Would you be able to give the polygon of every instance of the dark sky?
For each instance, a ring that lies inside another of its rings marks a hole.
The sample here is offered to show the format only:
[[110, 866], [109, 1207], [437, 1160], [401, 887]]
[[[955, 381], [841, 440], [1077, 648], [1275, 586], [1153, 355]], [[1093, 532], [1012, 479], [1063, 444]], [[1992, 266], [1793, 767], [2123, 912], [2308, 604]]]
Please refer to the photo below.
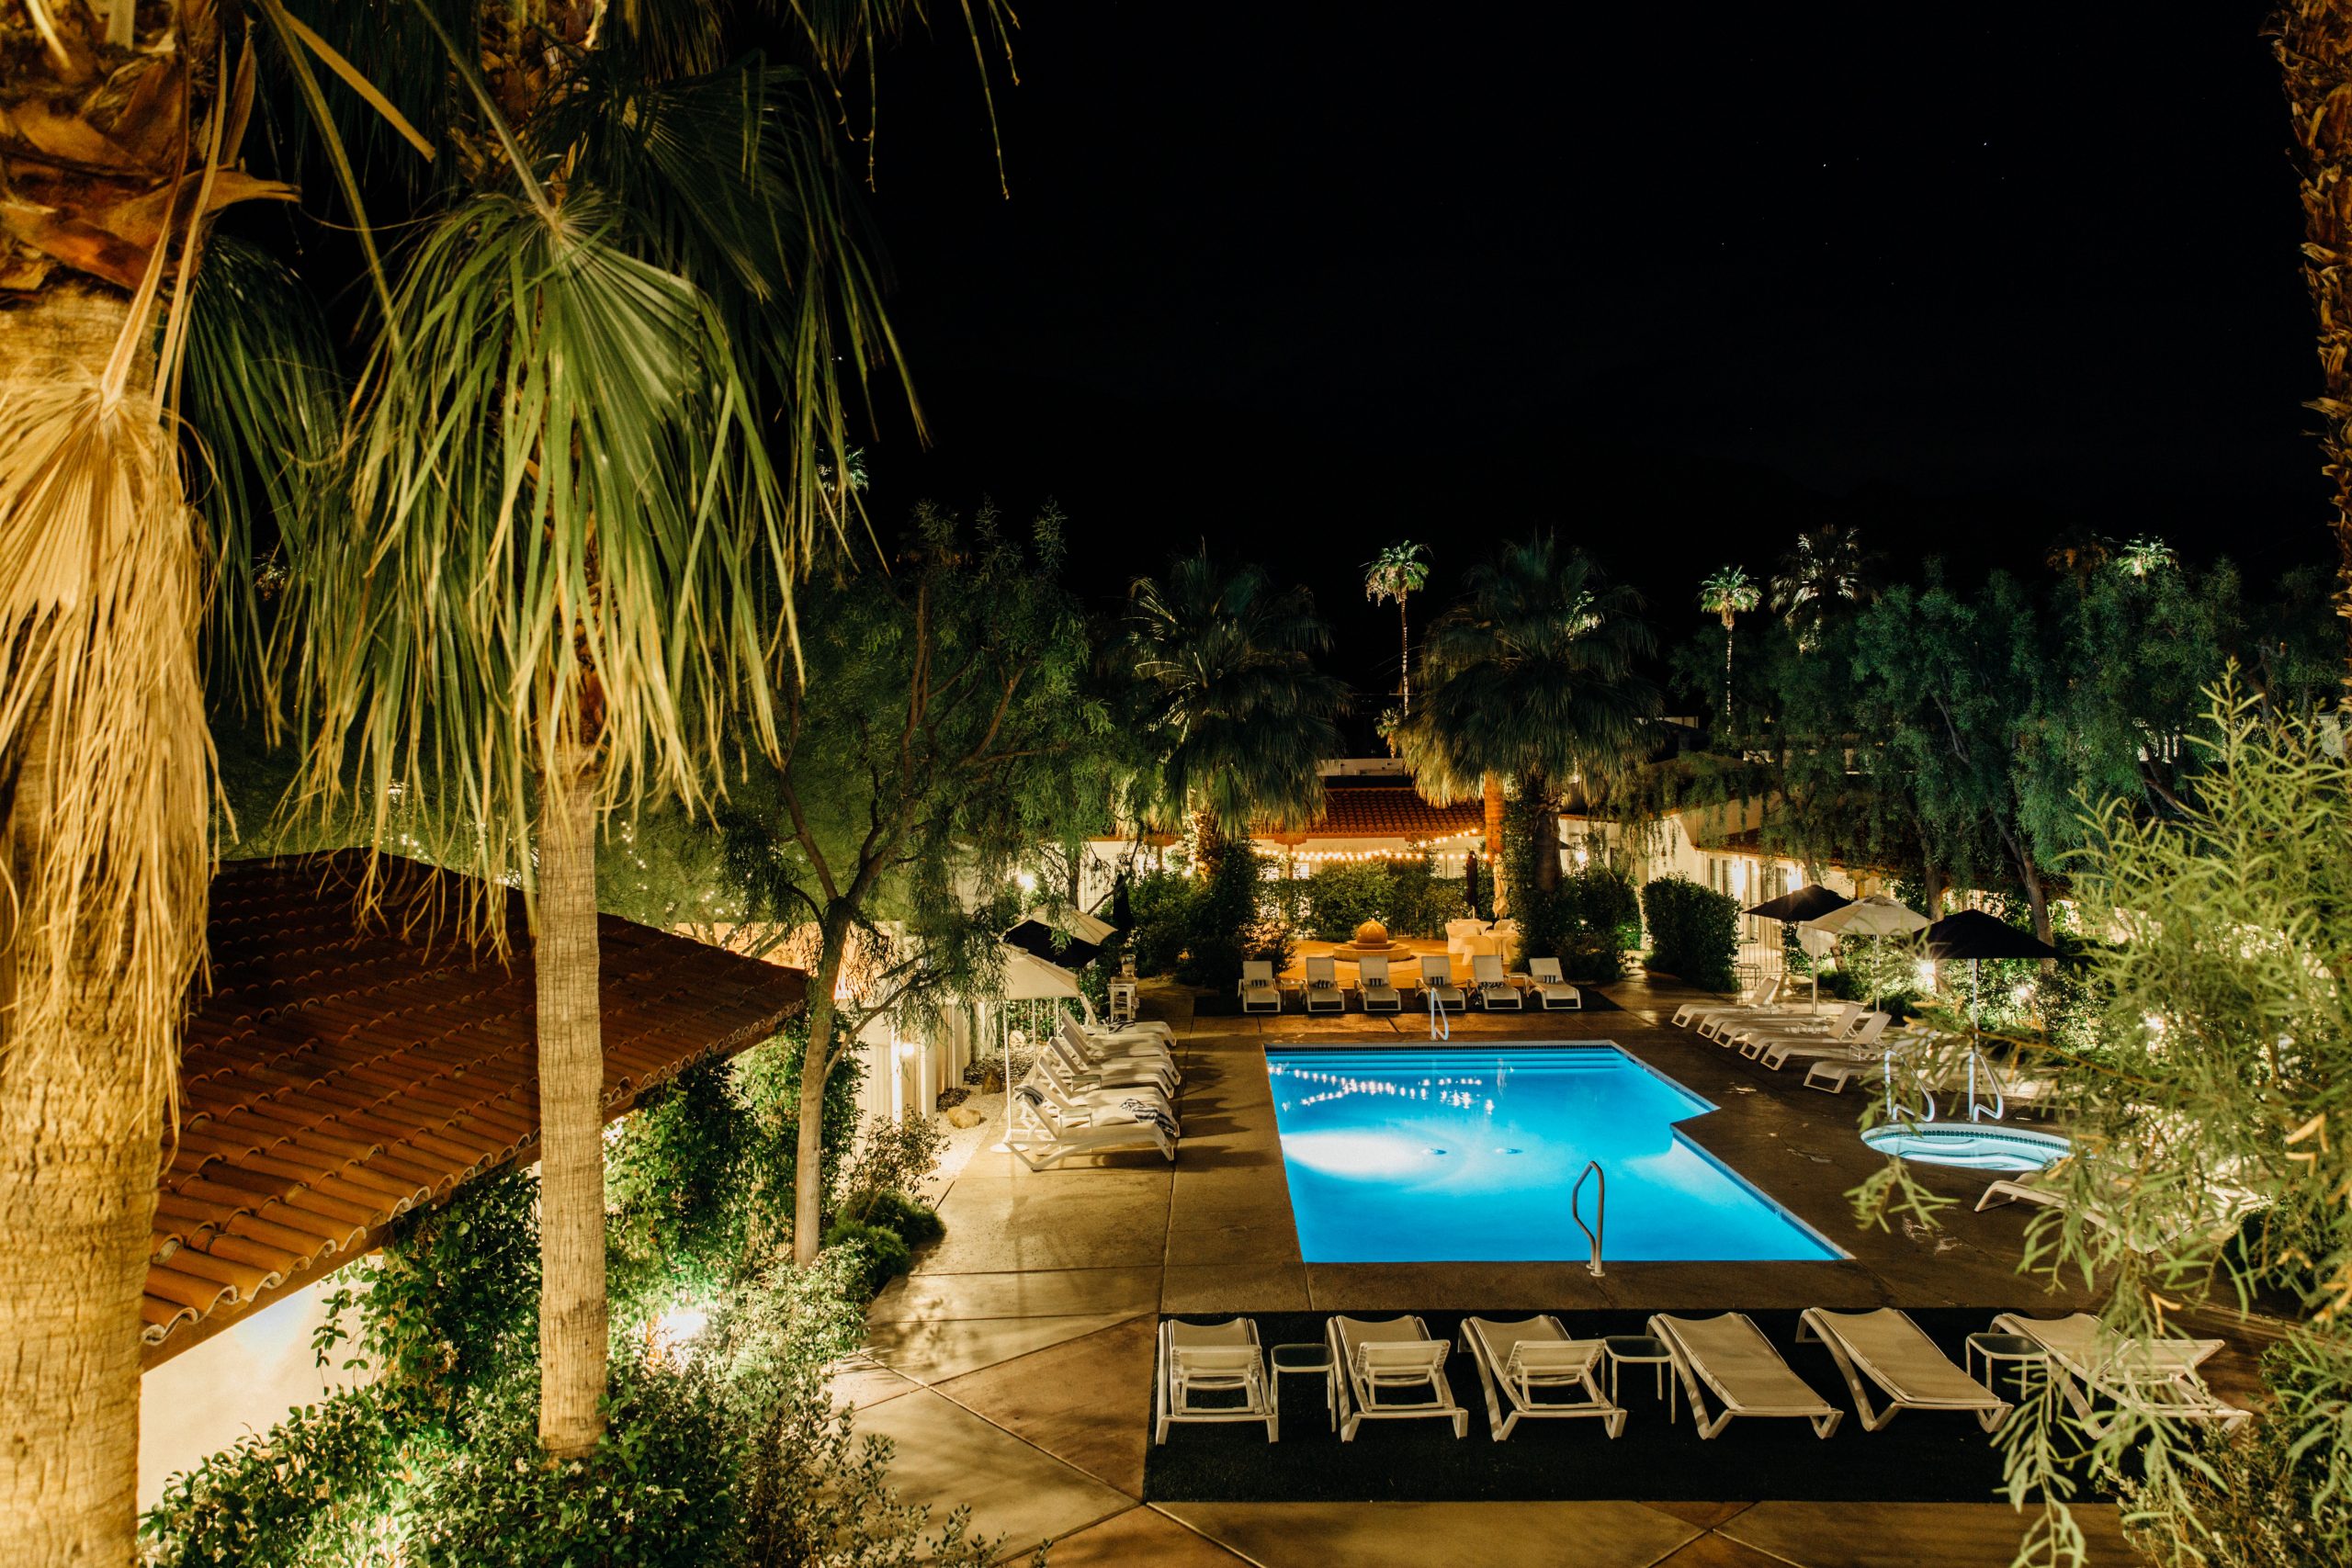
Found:
[[886, 60], [876, 202], [898, 277], [895, 309], [933, 426], [928, 452], [891, 428], [868, 456], [883, 523], [918, 495], [1025, 509], [1049, 494], [1073, 517], [1079, 580], [1102, 595], [1197, 540], [1310, 584], [1341, 632], [1339, 667], [1368, 682], [1394, 680], [1393, 613], [1363, 605], [1357, 564], [1400, 535], [1435, 546], [1439, 592], [1497, 536], [1552, 525], [1644, 589], [1669, 637], [1697, 625], [1696, 580], [1727, 559], [1762, 574], [1803, 524], [1859, 519], [1900, 574], [1939, 551], [1962, 570], [2032, 565], [2061, 526], [2165, 534], [2195, 557], [2226, 552], [2259, 576], [2324, 556], [2323, 485], [2301, 401], [2317, 389], [2285, 115], [2256, 5], [2179, 5], [2104, 14], [2041, 6], [1939, 7], [1892, 32], [1887, 7], [1348, 6], [1035, 0], [1020, 6], [1019, 86], [995, 77], [1011, 199], [1001, 197], [969, 46], [946, 6], [937, 39]]

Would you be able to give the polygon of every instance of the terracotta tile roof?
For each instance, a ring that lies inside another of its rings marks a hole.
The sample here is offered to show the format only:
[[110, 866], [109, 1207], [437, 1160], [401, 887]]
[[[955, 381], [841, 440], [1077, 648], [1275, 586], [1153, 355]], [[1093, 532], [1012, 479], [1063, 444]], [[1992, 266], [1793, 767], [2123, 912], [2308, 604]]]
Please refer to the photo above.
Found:
[[1483, 803], [1474, 800], [1440, 807], [1428, 802], [1408, 784], [1362, 784], [1334, 783], [1327, 786], [1325, 810], [1316, 823], [1300, 834], [1280, 834], [1280, 841], [1293, 842], [1319, 838], [1402, 838], [1409, 840], [1444, 837], [1484, 827]]
[[[513, 965], [400, 929], [406, 900], [462, 892], [461, 879], [407, 863], [392, 863], [402, 886], [379, 919], [356, 920], [351, 886], [356, 856], [227, 863], [212, 885], [209, 926], [213, 989], [188, 1023], [182, 1058], [180, 1133], [165, 1154], [143, 1304], [148, 1363], [165, 1359], [277, 1292], [373, 1247], [392, 1218], [499, 1166], [533, 1156], [537, 1139], [534, 973], [516, 898]], [[606, 1114], [699, 1059], [764, 1040], [802, 1005], [802, 974], [610, 917], [600, 919]]]

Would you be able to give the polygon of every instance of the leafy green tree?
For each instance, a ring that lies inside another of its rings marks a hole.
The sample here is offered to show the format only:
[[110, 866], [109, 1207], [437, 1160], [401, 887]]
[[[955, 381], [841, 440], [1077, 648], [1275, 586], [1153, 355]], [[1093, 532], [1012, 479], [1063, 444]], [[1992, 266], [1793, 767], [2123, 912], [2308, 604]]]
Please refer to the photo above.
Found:
[[[2278, 1329], [2260, 1368], [2267, 1397], [2250, 1432], [2233, 1440], [2136, 1406], [2107, 1408], [2095, 1424], [2065, 1403], [2051, 1382], [2002, 1428], [2012, 1499], [2045, 1504], [2023, 1560], [2080, 1562], [2080, 1536], [2062, 1508], [2084, 1453], [2097, 1479], [2123, 1492], [2127, 1528], [2165, 1568], [2276, 1568], [2352, 1560], [2352, 1345], [2344, 1313], [2352, 1303], [2352, 1212], [2344, 1203], [2352, 1145], [2340, 1132], [2352, 1034], [2343, 954], [2352, 951], [2352, 771], [2332, 723], [2274, 711], [2232, 677], [2215, 689], [2206, 718], [2188, 731], [2199, 785], [2179, 811], [2155, 814], [2129, 790], [2089, 806], [2086, 843], [2070, 863], [2083, 926], [2118, 938], [2091, 950], [2088, 990], [2097, 1023], [2090, 1044], [2025, 1036], [2026, 1073], [2048, 1079], [2076, 1153], [2047, 1177], [2063, 1203], [2040, 1213], [2028, 1231], [2025, 1269], [2054, 1280], [2099, 1282], [2102, 1321], [2119, 1337], [2179, 1336], [2188, 1314], [2254, 1309]], [[1894, 1162], [1854, 1194], [1865, 1219], [1905, 1209], [1931, 1220], [1940, 1205]]]
[[1411, 691], [1410, 674], [1411, 654], [1408, 612], [1408, 597], [1426, 586], [1430, 561], [1426, 546], [1406, 539], [1385, 547], [1364, 568], [1366, 594], [1374, 604], [1391, 599], [1398, 605], [1400, 634], [1400, 714], [1409, 714]]
[[805, 592], [805, 673], [784, 694], [777, 762], [753, 761], [723, 811], [729, 863], [753, 918], [787, 920], [805, 929], [809, 990], [801, 1073], [793, 1243], [801, 1262], [814, 1258], [823, 1229], [823, 1088], [869, 1023], [888, 1014], [910, 1028], [955, 995], [987, 995], [1001, 973], [998, 934], [1020, 913], [1012, 875], [1041, 841], [1081, 839], [1108, 821], [1119, 735], [1091, 682], [1094, 655], [1078, 604], [1056, 579], [1063, 553], [1058, 516], [1041, 516], [1025, 542], [1006, 536], [986, 512], [963, 527], [948, 513], [919, 507], [889, 575], [822, 581]]
[[1318, 764], [1340, 749], [1335, 719], [1345, 706], [1345, 689], [1336, 678], [1314, 668], [1314, 655], [1329, 646], [1329, 634], [1305, 589], [1276, 590], [1260, 567], [1219, 568], [1204, 551], [1171, 560], [1163, 579], [1138, 578], [1130, 588], [1124, 656], [1136, 685], [1137, 720], [1146, 756], [1131, 784], [1129, 805], [1136, 820], [1166, 829], [1192, 821], [1203, 860], [1213, 867], [1226, 839], [1246, 837], [1259, 821], [1302, 827], [1319, 812], [1324, 795]]
[[1639, 666], [1655, 644], [1636, 592], [1610, 581], [1589, 558], [1545, 535], [1505, 546], [1467, 575], [1465, 596], [1433, 623], [1423, 641], [1423, 705], [1396, 731], [1402, 752], [1423, 793], [1440, 801], [1468, 798], [1490, 777], [1512, 779], [1532, 812], [1531, 862], [1537, 889], [1548, 894], [1559, 876], [1557, 815], [1561, 792], [1571, 781], [1606, 774], [1632, 764], [1641, 753], [1644, 722], [1660, 712], [1663, 696]]

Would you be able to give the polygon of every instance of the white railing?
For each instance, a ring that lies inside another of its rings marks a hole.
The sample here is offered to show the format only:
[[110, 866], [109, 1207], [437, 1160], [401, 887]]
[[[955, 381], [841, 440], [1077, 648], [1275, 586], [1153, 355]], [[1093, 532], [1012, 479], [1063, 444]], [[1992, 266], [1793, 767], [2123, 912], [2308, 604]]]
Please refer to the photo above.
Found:
[[1425, 986], [1423, 991], [1430, 1013], [1430, 1033], [1432, 1040], [1450, 1040], [1450, 1019], [1435, 989]]
[[[1603, 1236], [1605, 1232], [1606, 1186], [1605, 1170], [1597, 1160], [1589, 1160], [1571, 1190], [1571, 1217], [1587, 1236], [1589, 1244], [1589, 1272], [1595, 1278], [1603, 1277]], [[1580, 1194], [1588, 1179], [1598, 1180], [1595, 1223], [1587, 1224], [1580, 1212]]]

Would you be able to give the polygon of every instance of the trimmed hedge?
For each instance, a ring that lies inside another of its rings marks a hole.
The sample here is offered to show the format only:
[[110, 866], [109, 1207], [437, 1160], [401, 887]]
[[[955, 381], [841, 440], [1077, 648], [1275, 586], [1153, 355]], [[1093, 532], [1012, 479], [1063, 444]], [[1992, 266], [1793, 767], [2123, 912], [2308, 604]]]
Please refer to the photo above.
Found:
[[1649, 967], [1700, 989], [1721, 992], [1734, 989], [1739, 906], [1736, 900], [1679, 875], [1653, 880], [1642, 889], [1641, 901], [1651, 948]]

